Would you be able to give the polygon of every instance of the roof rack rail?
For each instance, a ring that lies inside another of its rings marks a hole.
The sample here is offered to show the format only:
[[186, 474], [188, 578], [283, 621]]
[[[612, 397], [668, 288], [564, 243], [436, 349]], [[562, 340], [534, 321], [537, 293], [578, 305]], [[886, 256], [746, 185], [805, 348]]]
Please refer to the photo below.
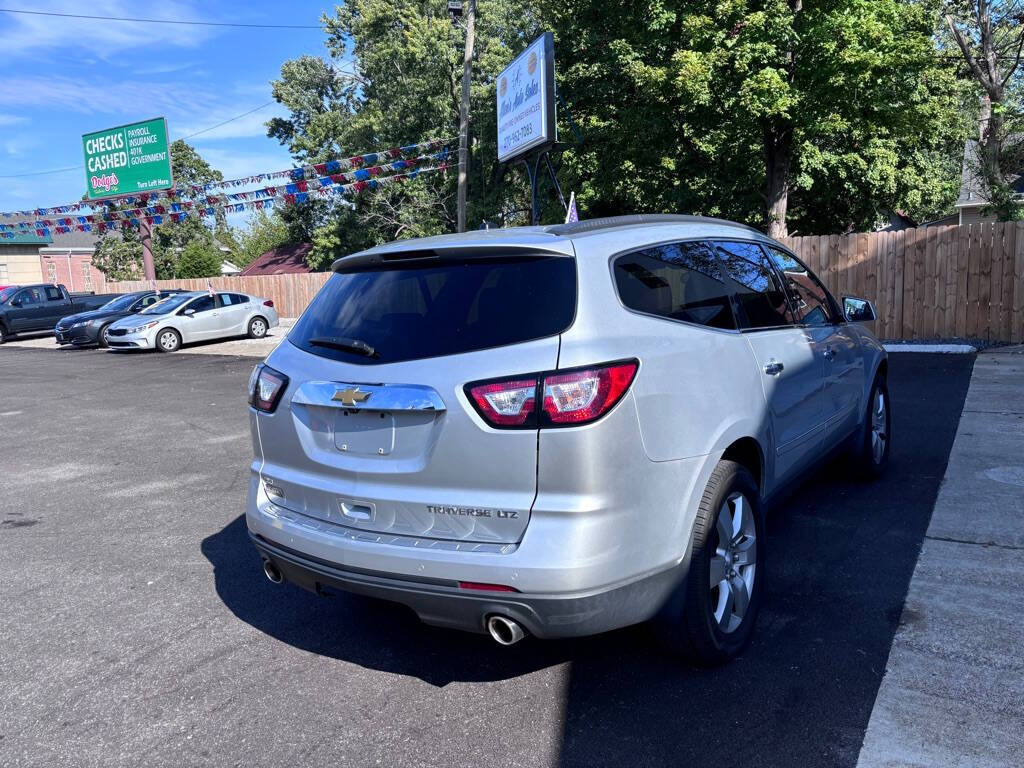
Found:
[[637, 214], [633, 215], [613, 216], [586, 220], [571, 223], [547, 226], [543, 229], [552, 234], [563, 236], [568, 236], [610, 228], [644, 224], [676, 224], [697, 223], [723, 225], [730, 226], [751, 231], [763, 236], [763, 232], [747, 225], [718, 218], [689, 215], [671, 214]]

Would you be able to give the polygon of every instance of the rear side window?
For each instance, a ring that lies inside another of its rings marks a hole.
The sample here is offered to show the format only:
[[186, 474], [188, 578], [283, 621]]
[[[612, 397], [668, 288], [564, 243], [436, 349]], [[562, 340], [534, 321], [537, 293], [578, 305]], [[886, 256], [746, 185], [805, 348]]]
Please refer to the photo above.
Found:
[[729, 300], [729, 292], [723, 278], [721, 265], [709, 245], [701, 242], [685, 242], [654, 247], [619, 257], [614, 264], [614, 273], [619, 295], [625, 306], [636, 311], [720, 329], [735, 330], [735, 323]]
[[248, 303], [250, 299], [248, 296], [239, 294], [229, 294], [231, 298], [231, 305], [239, 305]]
[[741, 327], [745, 329], [768, 328], [791, 325], [786, 296], [765, 252], [755, 243], [721, 241], [714, 243], [733, 291]]
[[334, 274], [294, 326], [287, 340], [306, 351], [325, 357], [360, 364], [379, 364], [450, 355], [513, 344], [560, 334], [572, 323], [576, 304], [576, 261], [567, 257], [506, 257], [493, 259], [475, 258], [416, 266], [395, 265], [387, 268]]
[[63, 297], [61, 292], [58, 288], [54, 287], [46, 287], [46, 297], [48, 301], [57, 301], [62, 300]]

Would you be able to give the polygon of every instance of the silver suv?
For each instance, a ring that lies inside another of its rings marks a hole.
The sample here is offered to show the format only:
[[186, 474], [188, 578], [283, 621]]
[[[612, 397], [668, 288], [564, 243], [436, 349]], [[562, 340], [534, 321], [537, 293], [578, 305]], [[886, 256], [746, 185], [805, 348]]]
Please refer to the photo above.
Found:
[[336, 588], [404, 603], [426, 623], [480, 632], [511, 645], [526, 633], [545, 638], [592, 634], [656, 618], [665, 640], [704, 663], [719, 663], [739, 653], [751, 635], [763, 587], [765, 503], [835, 448], [847, 447], [859, 471], [879, 473], [888, 460], [890, 425], [884, 348], [859, 322], [875, 319], [871, 303], [847, 296], [839, 305], [816, 277], [784, 246], [745, 226], [694, 216], [632, 216], [545, 227], [496, 230], [393, 243], [340, 259], [327, 283], [280, 346], [254, 371], [249, 386], [254, 449], [246, 524], [272, 582], [289, 581], [323, 594]]

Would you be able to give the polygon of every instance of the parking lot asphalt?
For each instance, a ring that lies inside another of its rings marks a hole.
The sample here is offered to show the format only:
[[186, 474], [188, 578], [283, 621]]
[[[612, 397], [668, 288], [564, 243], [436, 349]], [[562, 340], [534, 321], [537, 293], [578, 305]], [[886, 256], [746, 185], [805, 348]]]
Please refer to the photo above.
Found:
[[661, 653], [642, 627], [576, 641], [526, 641], [507, 649], [479, 636], [423, 626], [402, 607], [349, 596], [324, 598], [267, 582], [246, 536], [243, 512], [251, 451], [244, 392], [252, 358], [199, 355], [117, 355], [0, 348], [0, 484], [5, 502], [0, 528], [0, 765], [425, 765], [480, 766], [603, 765], [855, 765], [963, 404], [974, 358], [963, 355], [892, 355], [889, 383], [894, 416], [892, 462], [884, 479], [867, 484], [850, 480], [840, 460], [828, 464], [778, 508], [769, 519], [766, 593], [754, 641], [743, 657], [722, 669], [696, 670]]

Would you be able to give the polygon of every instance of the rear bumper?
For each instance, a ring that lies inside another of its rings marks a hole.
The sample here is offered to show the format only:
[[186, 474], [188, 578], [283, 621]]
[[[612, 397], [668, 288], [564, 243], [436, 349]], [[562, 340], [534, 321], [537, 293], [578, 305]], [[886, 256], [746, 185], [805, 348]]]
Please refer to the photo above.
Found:
[[356, 569], [320, 560], [297, 552], [250, 531], [250, 537], [262, 557], [273, 562], [287, 581], [319, 594], [330, 594], [330, 590], [341, 590], [407, 605], [427, 624], [481, 633], [485, 632], [486, 617], [496, 614], [515, 619], [532, 635], [546, 639], [591, 635], [646, 621], [655, 615], [685, 578], [688, 558], [671, 568], [624, 585], [581, 593], [545, 595], [499, 592], [492, 593], [460, 589], [457, 582], [437, 579], [418, 581], [406, 576]]

